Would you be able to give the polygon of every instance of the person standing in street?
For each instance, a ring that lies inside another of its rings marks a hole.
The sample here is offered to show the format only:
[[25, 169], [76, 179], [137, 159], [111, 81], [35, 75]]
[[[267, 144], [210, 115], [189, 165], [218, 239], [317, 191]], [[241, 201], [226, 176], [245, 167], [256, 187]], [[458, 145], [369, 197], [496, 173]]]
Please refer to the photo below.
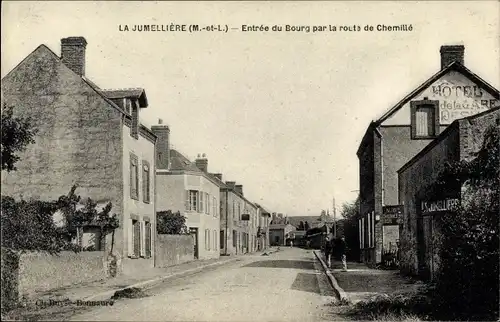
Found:
[[343, 235], [340, 240], [336, 246], [338, 251], [339, 256], [340, 255], [342, 263], [342, 271], [346, 272], [347, 270], [347, 262], [346, 258], [347, 248], [347, 244]]
[[331, 268], [331, 261], [333, 253], [333, 247], [334, 237], [332, 233], [331, 233], [326, 236], [325, 250], [325, 255], [327, 263], [328, 268]]

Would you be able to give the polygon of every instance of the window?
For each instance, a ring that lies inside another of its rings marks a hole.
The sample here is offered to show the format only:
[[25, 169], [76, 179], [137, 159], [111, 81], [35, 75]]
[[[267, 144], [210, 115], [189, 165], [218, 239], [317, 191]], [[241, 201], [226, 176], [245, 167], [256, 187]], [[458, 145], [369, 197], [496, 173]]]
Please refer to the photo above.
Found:
[[220, 249], [224, 249], [225, 242], [224, 241], [225, 233], [222, 229], [220, 232]]
[[186, 190], [186, 203], [185, 205], [186, 211], [197, 211], [198, 208], [199, 210], [199, 204], [198, 191], [194, 190]]
[[150, 222], [145, 222], [145, 256], [148, 258], [152, 257], [151, 256], [151, 246], [152, 242], [151, 238], [152, 234], [152, 226]]
[[139, 199], [138, 188], [139, 183], [138, 164], [138, 157], [131, 153], [130, 156], [130, 194], [132, 199], [136, 199], [137, 200]]
[[217, 200], [214, 196], [212, 202], [213, 213], [214, 217], [217, 217], [217, 204], [218, 206]]
[[214, 250], [217, 250], [217, 231], [215, 230], [213, 230], [213, 240]]
[[439, 101], [422, 100], [424, 101], [411, 101], [411, 133], [412, 139], [427, 139], [434, 138], [438, 134], [439, 130]]
[[140, 221], [138, 220], [132, 220], [132, 235], [133, 247], [132, 256], [135, 257], [140, 257], [141, 249], [141, 228]]
[[207, 239], [206, 240], [206, 249], [208, 250], [212, 249], [210, 247], [210, 231], [211, 230], [207, 229], [206, 228], [205, 233]]
[[238, 220], [241, 220], [241, 203], [238, 203]]
[[150, 169], [149, 164], [147, 161], [143, 161], [143, 174], [142, 178], [143, 188], [143, 202], [145, 203], [149, 203], [150, 201]]

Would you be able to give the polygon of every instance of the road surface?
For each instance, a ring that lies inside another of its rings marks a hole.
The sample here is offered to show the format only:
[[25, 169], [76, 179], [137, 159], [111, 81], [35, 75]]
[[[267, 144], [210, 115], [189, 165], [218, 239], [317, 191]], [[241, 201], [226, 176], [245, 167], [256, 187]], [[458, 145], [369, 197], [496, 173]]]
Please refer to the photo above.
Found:
[[235, 262], [218, 267], [207, 269], [202, 272], [170, 280], [147, 291], [148, 296], [143, 298], [117, 300], [113, 306], [97, 307], [84, 313], [73, 316], [71, 320], [114, 321], [261, 321], [322, 321], [335, 319], [328, 313], [330, 304], [335, 301], [334, 294], [312, 251], [295, 248], [287, 248], [283, 247], [281, 251], [267, 256], [247, 256]]

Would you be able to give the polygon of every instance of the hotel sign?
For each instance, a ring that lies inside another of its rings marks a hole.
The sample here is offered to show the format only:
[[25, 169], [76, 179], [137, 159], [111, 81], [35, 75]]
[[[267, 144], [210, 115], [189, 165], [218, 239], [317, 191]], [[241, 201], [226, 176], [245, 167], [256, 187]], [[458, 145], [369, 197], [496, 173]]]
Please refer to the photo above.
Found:
[[446, 200], [441, 200], [429, 202], [422, 202], [421, 205], [421, 209], [423, 214], [433, 212], [448, 211], [452, 211], [460, 204], [460, 200], [458, 199], [444, 199]]
[[400, 219], [403, 212], [403, 207], [401, 206], [384, 206], [383, 209], [382, 223], [385, 224], [390, 224], [394, 225], [399, 223], [399, 219]]

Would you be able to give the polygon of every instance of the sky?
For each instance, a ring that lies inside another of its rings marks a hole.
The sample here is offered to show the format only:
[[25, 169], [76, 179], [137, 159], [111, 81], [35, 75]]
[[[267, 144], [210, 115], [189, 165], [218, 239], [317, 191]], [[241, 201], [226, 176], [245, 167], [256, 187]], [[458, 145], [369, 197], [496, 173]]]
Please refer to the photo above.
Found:
[[[322, 209], [332, 209], [334, 197], [337, 208], [355, 199], [359, 189], [358, 161], [356, 151], [370, 121], [378, 117], [440, 69], [439, 47], [444, 44], [465, 44], [465, 65], [496, 88], [500, 88], [500, 28], [499, 23], [500, 1], [358, 2], [351, 1], [261, 2], [6, 2], [2, 2], [1, 73], [2, 78], [41, 43], [60, 55], [60, 38], [81, 35], [87, 39], [86, 76], [102, 88], [142, 87], [146, 90], [150, 107], [141, 110], [140, 120], [147, 126], [157, 124], [159, 117], [170, 127], [172, 146], [194, 161], [198, 154], [206, 153], [209, 172], [223, 173], [223, 180], [242, 184], [245, 196], [272, 211], [290, 215], [319, 215]], [[150, 24], [168, 26], [172, 24], [229, 26], [228, 32], [145, 32], [119, 31], [127, 26]], [[329, 31], [329, 27], [379, 25], [412, 25], [411, 31]], [[242, 25], [270, 26], [271, 31], [242, 31]], [[285, 31], [285, 26], [311, 26], [311, 31]], [[313, 26], [327, 26], [325, 31], [313, 32]], [[272, 32], [273, 25], [283, 26], [283, 32]]]

